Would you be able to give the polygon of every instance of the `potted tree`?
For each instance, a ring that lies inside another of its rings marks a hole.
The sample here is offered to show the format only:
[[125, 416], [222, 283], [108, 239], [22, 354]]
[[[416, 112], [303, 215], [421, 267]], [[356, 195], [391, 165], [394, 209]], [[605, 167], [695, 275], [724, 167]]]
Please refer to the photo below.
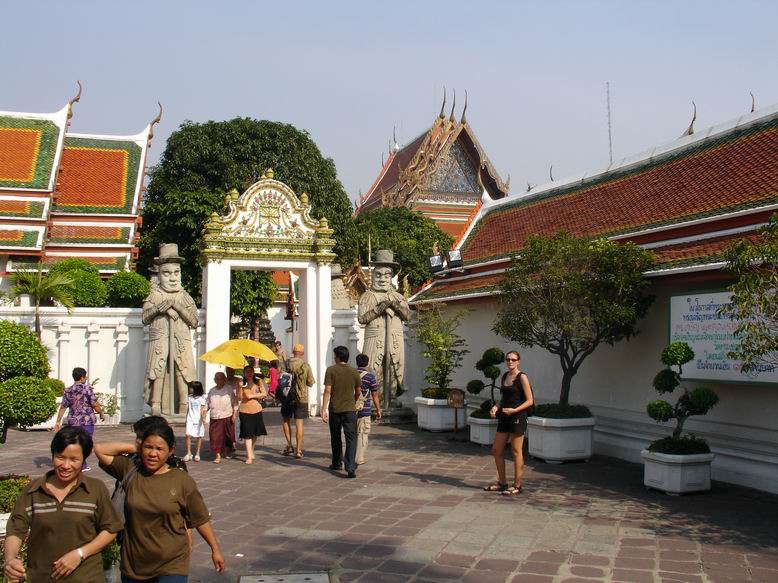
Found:
[[465, 312], [461, 311], [446, 319], [442, 313], [442, 305], [436, 304], [429, 308], [419, 310], [416, 321], [413, 327], [418, 339], [425, 347], [423, 354], [428, 360], [425, 377], [430, 386], [422, 391], [422, 396], [414, 398], [417, 409], [417, 423], [420, 428], [432, 431], [446, 431], [454, 429], [456, 416], [456, 424], [461, 427], [465, 422], [465, 409], [456, 409], [449, 407], [447, 397], [450, 390], [451, 377], [454, 371], [461, 366], [463, 358], [469, 351], [464, 348], [466, 342], [455, 332]]
[[717, 394], [707, 387], [697, 387], [689, 390], [682, 378], [682, 366], [694, 359], [694, 352], [686, 342], [673, 342], [662, 351], [661, 361], [668, 367], [658, 372], [653, 381], [653, 387], [661, 394], [669, 394], [680, 386], [683, 392], [674, 406], [662, 399], [652, 401], [647, 404], [647, 414], [661, 424], [675, 418], [676, 425], [671, 436], [665, 437], [652, 442], [649, 447], [641, 452], [644, 463], [644, 485], [675, 495], [710, 489], [710, 466], [714, 457], [706, 441], [693, 435], [682, 436], [684, 424], [691, 415], [706, 415], [719, 401]]
[[587, 406], [570, 404], [571, 382], [583, 362], [602, 343], [613, 344], [637, 333], [636, 322], [644, 316], [654, 298], [644, 292], [648, 283], [641, 275], [653, 264], [653, 254], [631, 243], [621, 244], [603, 239], [593, 240], [561, 232], [549, 237], [531, 236], [526, 239], [520, 254], [516, 256], [501, 286], [502, 305], [493, 328], [497, 333], [524, 346], [541, 346], [559, 358], [562, 374], [559, 401], [554, 404], [536, 405], [534, 414], [528, 418], [529, 453], [534, 457], [557, 463], [569, 460], [586, 459], [592, 456], [594, 418]]
[[[490, 411], [495, 402], [495, 384], [501, 373], [498, 365], [503, 362], [505, 355], [501, 349], [495, 347], [485, 350], [481, 358], [476, 364], [476, 369], [482, 372], [484, 376], [490, 383], [490, 398], [485, 400], [473, 411], [469, 414], [468, 419], [470, 427], [470, 440], [481, 445], [490, 445], [494, 442], [498, 421], [490, 417]], [[476, 379], [469, 382], [465, 389], [471, 394], [479, 395], [486, 386], [482, 380]]]

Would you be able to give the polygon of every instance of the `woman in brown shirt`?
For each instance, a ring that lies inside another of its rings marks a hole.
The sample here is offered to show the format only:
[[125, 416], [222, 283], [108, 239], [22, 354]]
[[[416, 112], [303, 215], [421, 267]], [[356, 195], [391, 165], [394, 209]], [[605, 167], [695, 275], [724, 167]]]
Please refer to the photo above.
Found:
[[265, 384], [260, 377], [254, 374], [254, 368], [248, 365], [243, 368], [244, 383], [238, 392], [239, 402], [240, 436], [245, 442], [247, 458], [245, 464], [252, 464], [255, 458], [254, 451], [257, 437], [268, 435], [263, 420], [261, 403], [268, 394]]
[[[107, 488], [101, 481], [82, 475], [82, 463], [92, 452], [92, 439], [80, 426], [68, 426], [58, 431], [51, 442], [52, 461], [54, 469], [43, 476], [30, 482], [18, 498], [8, 523], [4, 554], [6, 579], [14, 583], [28, 577], [31, 583], [39, 583], [66, 578], [68, 582], [83, 583], [102, 581], [104, 577], [100, 552], [114, 540], [122, 525], [113, 508]], [[23, 541], [29, 532], [28, 564], [26, 569], [18, 555]]]
[[125, 536], [121, 549], [121, 570], [123, 583], [135, 583], [163, 577], [168, 581], [187, 581], [190, 552], [187, 529], [196, 529], [211, 548], [213, 564], [218, 572], [224, 571], [225, 562], [211, 524], [208, 510], [194, 480], [186, 472], [169, 466], [167, 462], [174, 449], [175, 441], [172, 429], [168, 426], [156, 425], [147, 429], [141, 440], [139, 466], [123, 454], [133, 454], [136, 450], [135, 444], [117, 443], [97, 444], [95, 449], [100, 465], [108, 474], [125, 483], [127, 492], [125, 502]]

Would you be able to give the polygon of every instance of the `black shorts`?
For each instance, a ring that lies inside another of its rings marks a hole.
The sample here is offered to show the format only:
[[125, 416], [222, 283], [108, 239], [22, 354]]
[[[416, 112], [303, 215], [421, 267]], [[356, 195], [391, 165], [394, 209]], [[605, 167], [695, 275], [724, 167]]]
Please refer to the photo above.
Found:
[[239, 437], [243, 439], [250, 439], [259, 436], [265, 436], [267, 433], [264, 422], [262, 412], [254, 414], [239, 413], [240, 425], [240, 433]]
[[286, 402], [281, 405], [281, 414], [284, 419], [290, 419], [294, 417], [296, 419], [307, 419], [309, 415], [308, 403]]
[[498, 421], [497, 432], [502, 433], [508, 433], [514, 435], [521, 436], [525, 435], [527, 427], [527, 413], [523, 411], [512, 415], [506, 415], [501, 412], [503, 411], [498, 411], [497, 416]]

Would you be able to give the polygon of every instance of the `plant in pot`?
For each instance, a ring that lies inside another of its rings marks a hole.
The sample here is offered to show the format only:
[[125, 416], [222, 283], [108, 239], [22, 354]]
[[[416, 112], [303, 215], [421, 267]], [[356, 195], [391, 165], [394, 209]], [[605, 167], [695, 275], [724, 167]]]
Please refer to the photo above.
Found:
[[529, 420], [529, 451], [531, 455], [552, 462], [589, 458], [592, 453], [594, 419], [586, 406], [569, 404], [572, 380], [585, 360], [602, 343], [612, 345], [637, 333], [637, 323], [646, 313], [653, 300], [645, 291], [648, 283], [642, 275], [653, 263], [653, 254], [631, 243], [621, 244], [603, 239], [593, 240], [561, 232], [551, 236], [531, 236], [526, 239], [520, 254], [516, 256], [501, 285], [501, 307], [494, 325], [495, 332], [523, 346], [540, 346], [559, 358], [562, 376], [558, 403], [538, 405]]
[[[501, 349], [493, 347], [486, 350], [476, 365], [476, 369], [480, 371], [490, 383], [490, 398], [483, 401], [478, 408], [469, 415], [470, 433], [470, 438], [472, 442], [484, 445], [492, 445], [496, 434], [497, 420], [491, 418], [490, 411], [495, 402], [495, 391], [496, 381], [500, 377], [501, 371], [498, 365], [503, 362], [505, 355]], [[470, 380], [466, 387], [466, 391], [474, 395], [479, 395], [487, 385], [481, 379]]]
[[462, 318], [466, 312], [460, 311], [449, 317], [445, 317], [443, 313], [444, 305], [435, 304], [431, 307], [419, 310], [413, 329], [417, 338], [424, 346], [423, 355], [427, 358], [428, 362], [424, 378], [430, 385], [422, 391], [422, 396], [415, 399], [417, 407], [417, 420], [419, 427], [432, 431], [446, 431], [454, 428], [454, 415], [457, 414], [457, 425], [464, 425], [464, 409], [455, 410], [448, 406], [447, 397], [450, 390], [451, 377], [456, 369], [462, 366], [463, 357], [470, 352], [465, 348], [466, 342], [456, 332]]
[[694, 359], [694, 352], [686, 342], [673, 342], [663, 349], [660, 361], [667, 366], [654, 377], [653, 386], [660, 394], [670, 394], [680, 386], [683, 392], [674, 405], [662, 399], [650, 401], [647, 405], [647, 414], [656, 421], [662, 423], [675, 419], [676, 425], [671, 436], [656, 440], [640, 453], [644, 460], [644, 485], [661, 490], [671, 494], [710, 490], [710, 465], [714, 457], [706, 441], [693, 435], [683, 435], [684, 424], [690, 416], [707, 414], [719, 401], [717, 394], [709, 388], [701, 386], [689, 389], [683, 378], [683, 366]]

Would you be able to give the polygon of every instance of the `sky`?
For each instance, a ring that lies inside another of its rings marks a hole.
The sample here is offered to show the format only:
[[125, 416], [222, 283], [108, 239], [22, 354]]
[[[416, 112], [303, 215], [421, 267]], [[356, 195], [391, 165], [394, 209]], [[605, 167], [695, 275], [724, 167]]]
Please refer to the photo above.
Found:
[[608, 165], [606, 82], [610, 82], [613, 150], [615, 161], [677, 138], [686, 130], [697, 102], [696, 131], [737, 117], [750, 111], [752, 91], [758, 108], [778, 103], [778, 3], [773, 0], [561, 1], [421, 1], [260, 0], [88, 2], [6, 0], [0, 8], [3, 25], [0, 40], [0, 111], [54, 112], [75, 95], [77, 78], [84, 86], [82, 99], [74, 108], [71, 132], [119, 135], [137, 134], [155, 117], [159, 100], [165, 109], [150, 152], [150, 164], [161, 156], [167, 137], [186, 120], [197, 122], [247, 117], [290, 123], [308, 132], [326, 157], [334, 159], [340, 179], [352, 199], [370, 188], [390, 147], [393, 129], [401, 146], [428, 128], [439, 112], [444, 88], [457, 91], [457, 118], [460, 114], [465, 90], [469, 97], [467, 120], [502, 178], [510, 174], [513, 194], [547, 181], [552, 164], [555, 180]]

